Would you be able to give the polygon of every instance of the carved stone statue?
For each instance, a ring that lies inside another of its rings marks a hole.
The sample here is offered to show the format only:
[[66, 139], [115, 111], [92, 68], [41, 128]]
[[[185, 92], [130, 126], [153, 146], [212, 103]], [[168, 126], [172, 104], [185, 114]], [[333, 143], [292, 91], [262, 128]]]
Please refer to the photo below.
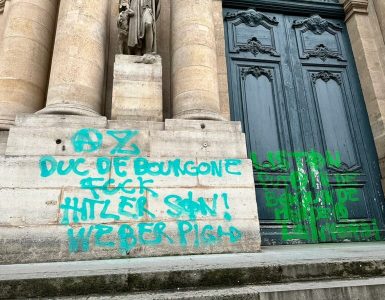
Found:
[[160, 0], [120, 0], [118, 26], [119, 32], [120, 50], [122, 54], [139, 55], [149, 54], [157, 52], [156, 45], [156, 24], [155, 24], [160, 12]]

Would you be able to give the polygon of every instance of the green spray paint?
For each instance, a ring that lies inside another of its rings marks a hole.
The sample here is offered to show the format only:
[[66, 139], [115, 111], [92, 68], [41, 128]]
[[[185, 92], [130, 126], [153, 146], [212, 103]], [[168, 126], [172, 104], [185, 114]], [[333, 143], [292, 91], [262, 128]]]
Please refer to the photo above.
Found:
[[[344, 171], [340, 153], [333, 154], [328, 151], [323, 155], [317, 151], [301, 152], [292, 152], [279, 151], [267, 153], [267, 161], [260, 163], [255, 152], [251, 156], [254, 168], [257, 172], [258, 187], [263, 188], [266, 208], [273, 210], [275, 221], [282, 223], [281, 234], [283, 241], [305, 240], [311, 242], [346, 241], [380, 240], [379, 228], [375, 219], [365, 222], [359, 222], [349, 221], [349, 205], [360, 200], [360, 193], [357, 182], [358, 174]], [[282, 188], [282, 182], [288, 182], [285, 192], [278, 195], [274, 187]], [[338, 171], [329, 174], [326, 167]], [[332, 175], [334, 179], [332, 184], [330, 183]], [[289, 164], [293, 165], [290, 172]]]

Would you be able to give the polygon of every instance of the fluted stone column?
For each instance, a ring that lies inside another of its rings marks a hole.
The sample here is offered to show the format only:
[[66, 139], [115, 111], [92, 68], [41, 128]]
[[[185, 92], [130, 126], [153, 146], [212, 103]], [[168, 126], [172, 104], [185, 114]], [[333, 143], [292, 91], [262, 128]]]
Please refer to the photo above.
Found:
[[44, 107], [46, 91], [48, 83], [50, 64], [57, 11], [58, 0], [13, 0], [8, 3], [6, 19], [4, 25], [3, 39], [1, 44], [0, 53], [0, 129], [8, 129], [14, 122], [16, 115], [22, 113], [33, 113]]
[[172, 51], [172, 93], [173, 117], [183, 119], [201, 119], [222, 120], [220, 113], [220, 101], [218, 88], [217, 63], [214, 25], [213, 14], [213, 5], [212, 0], [196, 0], [192, 1], [180, 0], [171, 0]]
[[47, 98], [47, 107], [39, 113], [84, 115], [95, 116], [102, 112], [105, 68], [107, 25], [108, 5], [109, 1], [105, 0], [63, 0], [60, 5], [50, 79]]

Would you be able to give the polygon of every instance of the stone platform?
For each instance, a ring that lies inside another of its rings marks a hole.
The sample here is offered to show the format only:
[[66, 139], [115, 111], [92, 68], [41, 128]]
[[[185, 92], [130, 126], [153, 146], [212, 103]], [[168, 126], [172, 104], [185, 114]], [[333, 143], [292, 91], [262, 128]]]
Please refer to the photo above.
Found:
[[262, 252], [254, 254], [233, 254], [188, 256], [69, 262], [15, 265], [0, 265], [0, 298], [29, 297], [49, 297], [66, 296], [89, 295], [78, 299], [105, 299], [115, 295], [114, 299], [234, 299], [355, 299], [363, 299], [380, 300], [385, 290], [385, 242], [370, 243], [324, 244], [309, 245], [262, 247]]
[[156, 256], [223, 253], [258, 252], [260, 248], [260, 236], [252, 165], [247, 156], [245, 137], [238, 122], [168, 120], [164, 122], [132, 121], [119, 120], [109, 121], [102, 117], [52, 116], [48, 115], [25, 115], [17, 118], [15, 127], [10, 130], [4, 157], [0, 157], [0, 264]]

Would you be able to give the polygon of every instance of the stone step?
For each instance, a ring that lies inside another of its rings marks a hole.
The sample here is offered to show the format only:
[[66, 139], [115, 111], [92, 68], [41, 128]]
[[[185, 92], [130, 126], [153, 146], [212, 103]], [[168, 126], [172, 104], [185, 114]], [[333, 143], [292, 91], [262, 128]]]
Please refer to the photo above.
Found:
[[[109, 299], [118, 300], [151, 300], [155, 299], [162, 300], [183, 300], [187, 299], [192, 300], [218, 300], [220, 299], [235, 300], [326, 300], [332, 299], [334, 300], [361, 300], [365, 299], [376, 300], [383, 300], [385, 293], [385, 277], [351, 280], [315, 281], [299, 282], [284, 284], [260, 285], [251, 285], [242, 287], [215, 289], [178, 291], [146, 293], [137, 293], [114, 295], [97, 295], [82, 297], [76, 297], [77, 300]], [[61, 297], [56, 299], [73, 299], [75, 298]]]
[[[331, 281], [334, 286], [331, 291], [343, 291], [345, 296], [349, 291], [357, 289], [364, 293], [367, 285], [373, 286], [373, 293], [383, 292], [383, 278], [372, 279], [385, 276], [385, 242], [371, 243], [330, 244], [264, 247], [261, 253], [166, 257], [148, 258], [50, 263], [0, 266], [0, 298], [31, 297], [51, 297], [85, 295], [111, 295], [140, 292], [148, 293], [179, 289], [195, 289], [240, 288], [247, 285], [276, 285], [271, 291], [279, 291], [278, 286], [289, 288], [289, 283], [293, 285], [293, 291], [304, 289], [312, 293], [316, 290], [318, 281]], [[292, 298], [296, 299], [382, 299], [361, 296], [361, 298], [337, 298], [333, 297], [317, 298]], [[232, 296], [217, 299], [290, 299], [283, 296], [279, 298], [236, 298]], [[378, 284], [364, 284], [364, 279], [377, 280]], [[346, 285], [333, 281], [355, 279]], [[328, 289], [325, 285], [317, 289]], [[295, 289], [295, 283], [302, 284]], [[372, 286], [367, 292], [372, 292]]]

